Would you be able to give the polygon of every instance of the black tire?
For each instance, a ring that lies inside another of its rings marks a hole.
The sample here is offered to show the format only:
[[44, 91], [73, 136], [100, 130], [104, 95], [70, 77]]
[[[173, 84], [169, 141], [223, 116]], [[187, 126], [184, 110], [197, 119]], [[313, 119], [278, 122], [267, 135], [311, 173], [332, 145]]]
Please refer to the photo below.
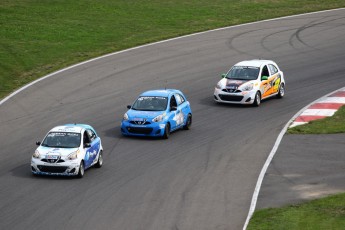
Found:
[[261, 103], [261, 94], [258, 90], [257, 92], [254, 99], [253, 106], [258, 107]]
[[163, 138], [164, 139], [168, 139], [170, 135], [170, 125], [168, 122], [165, 127]]
[[285, 94], [285, 87], [284, 83], [281, 83], [279, 87], [279, 91], [277, 95], [277, 98], [283, 98], [283, 97]]
[[85, 162], [81, 161], [79, 168], [77, 177], [80, 178], [82, 178], [83, 177], [85, 172], [84, 163]]
[[192, 123], [192, 115], [190, 114], [188, 114], [187, 118], [186, 123], [183, 127], [184, 130], [190, 130]]
[[96, 168], [101, 168], [103, 164], [103, 155], [102, 157], [103, 154], [102, 149], [99, 154], [98, 160], [96, 164], [95, 165]]

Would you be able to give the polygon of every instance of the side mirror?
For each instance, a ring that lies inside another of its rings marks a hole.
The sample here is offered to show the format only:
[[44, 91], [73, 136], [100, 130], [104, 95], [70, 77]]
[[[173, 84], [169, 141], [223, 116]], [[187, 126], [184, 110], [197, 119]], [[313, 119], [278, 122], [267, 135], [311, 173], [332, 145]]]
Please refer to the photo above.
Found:
[[41, 145], [41, 142], [40, 141], [36, 141], [36, 145], [39, 145], [37, 146]]
[[85, 143], [84, 146], [84, 148], [90, 148], [91, 146], [91, 144], [89, 143]]
[[131, 105], [127, 105], [127, 109], [131, 109]]
[[226, 75], [225, 73], [220, 76], [223, 78], [225, 78], [227, 74]]
[[177, 107], [175, 106], [171, 106], [170, 110], [172, 111], [176, 111], [177, 109]]
[[262, 75], [261, 80], [268, 80], [268, 77], [267, 76], [263, 76]]

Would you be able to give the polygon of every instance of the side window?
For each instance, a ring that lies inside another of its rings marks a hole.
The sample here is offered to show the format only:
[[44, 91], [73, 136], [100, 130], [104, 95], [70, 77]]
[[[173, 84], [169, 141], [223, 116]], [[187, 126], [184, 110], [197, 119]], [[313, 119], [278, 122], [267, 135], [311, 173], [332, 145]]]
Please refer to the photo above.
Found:
[[83, 144], [90, 143], [91, 143], [89, 135], [87, 131], [85, 131], [83, 137]]
[[170, 107], [174, 106], [177, 107], [177, 103], [175, 97], [176, 96], [172, 96], [170, 100]]
[[181, 95], [175, 94], [175, 98], [176, 98], [177, 105], [180, 105], [182, 102], [180, 96]]
[[274, 65], [270, 64], [269, 63], [269, 68], [272, 75], [277, 73], [278, 71], [278, 70]]
[[179, 94], [175, 95], [178, 97], [176, 98], [179, 98], [180, 103], [178, 104], [181, 104], [185, 102], [185, 100], [183, 96]]
[[265, 76], [269, 77], [270, 76], [267, 66], [265, 65], [262, 70], [261, 77]]
[[88, 129], [87, 132], [90, 138], [90, 140], [91, 142], [95, 140], [96, 138], [96, 137], [95, 133], [91, 130]]

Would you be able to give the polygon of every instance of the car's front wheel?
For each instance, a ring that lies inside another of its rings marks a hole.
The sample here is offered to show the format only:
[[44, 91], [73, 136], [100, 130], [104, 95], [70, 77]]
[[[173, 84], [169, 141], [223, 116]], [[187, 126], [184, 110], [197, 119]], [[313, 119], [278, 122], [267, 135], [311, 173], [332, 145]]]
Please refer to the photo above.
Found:
[[170, 135], [170, 125], [168, 122], [165, 127], [163, 138], [166, 139], [168, 139]]
[[102, 157], [103, 151], [101, 150], [99, 154], [97, 163], [95, 165], [96, 168], [101, 168], [103, 164], [103, 155]]
[[77, 176], [78, 178], [82, 178], [83, 177], [85, 172], [84, 163], [82, 160], [79, 167], [78, 175]]
[[278, 98], [282, 98], [285, 94], [285, 87], [284, 83], [281, 83], [279, 89], [279, 91], [277, 95]]
[[261, 103], [261, 94], [258, 90], [257, 92], [254, 99], [253, 106], [254, 106], [258, 107]]

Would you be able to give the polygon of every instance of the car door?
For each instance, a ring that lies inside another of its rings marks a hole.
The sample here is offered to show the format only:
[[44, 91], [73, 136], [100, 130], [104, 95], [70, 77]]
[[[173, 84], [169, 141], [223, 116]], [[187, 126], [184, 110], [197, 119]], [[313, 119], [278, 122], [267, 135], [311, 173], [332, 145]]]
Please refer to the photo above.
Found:
[[99, 139], [93, 131], [89, 129], [87, 129], [84, 133], [84, 141], [85, 151], [86, 151], [84, 160], [85, 164], [85, 168], [91, 167], [96, 161], [97, 160], [96, 158], [99, 151], [100, 145], [100, 141]]
[[281, 76], [278, 69], [275, 65], [271, 64], [269, 64], [268, 67], [270, 72], [272, 76], [271, 79], [272, 77], [272, 94], [274, 94], [278, 93], [280, 84], [281, 82]]
[[180, 94], [177, 93], [175, 96], [176, 96], [178, 104], [178, 108], [181, 112], [181, 116], [180, 127], [184, 125], [187, 119], [188, 115], [190, 112], [189, 102], [187, 102], [185, 98]]
[[270, 96], [273, 92], [272, 84], [273, 80], [273, 77], [271, 76], [267, 65], [264, 65], [261, 72], [261, 86], [262, 98], [264, 98]]
[[178, 114], [181, 112], [179, 112], [177, 103], [176, 99], [174, 95], [173, 94], [170, 98], [169, 105], [169, 120], [171, 132], [172, 131], [176, 129], [177, 129], [178, 125]]
[[179, 94], [175, 93], [174, 96], [176, 100], [177, 105], [177, 109], [175, 115], [176, 124], [176, 128], [181, 128], [179, 127], [183, 126], [185, 118], [184, 111], [184, 105], [186, 104], [183, 104], [184, 101]]

